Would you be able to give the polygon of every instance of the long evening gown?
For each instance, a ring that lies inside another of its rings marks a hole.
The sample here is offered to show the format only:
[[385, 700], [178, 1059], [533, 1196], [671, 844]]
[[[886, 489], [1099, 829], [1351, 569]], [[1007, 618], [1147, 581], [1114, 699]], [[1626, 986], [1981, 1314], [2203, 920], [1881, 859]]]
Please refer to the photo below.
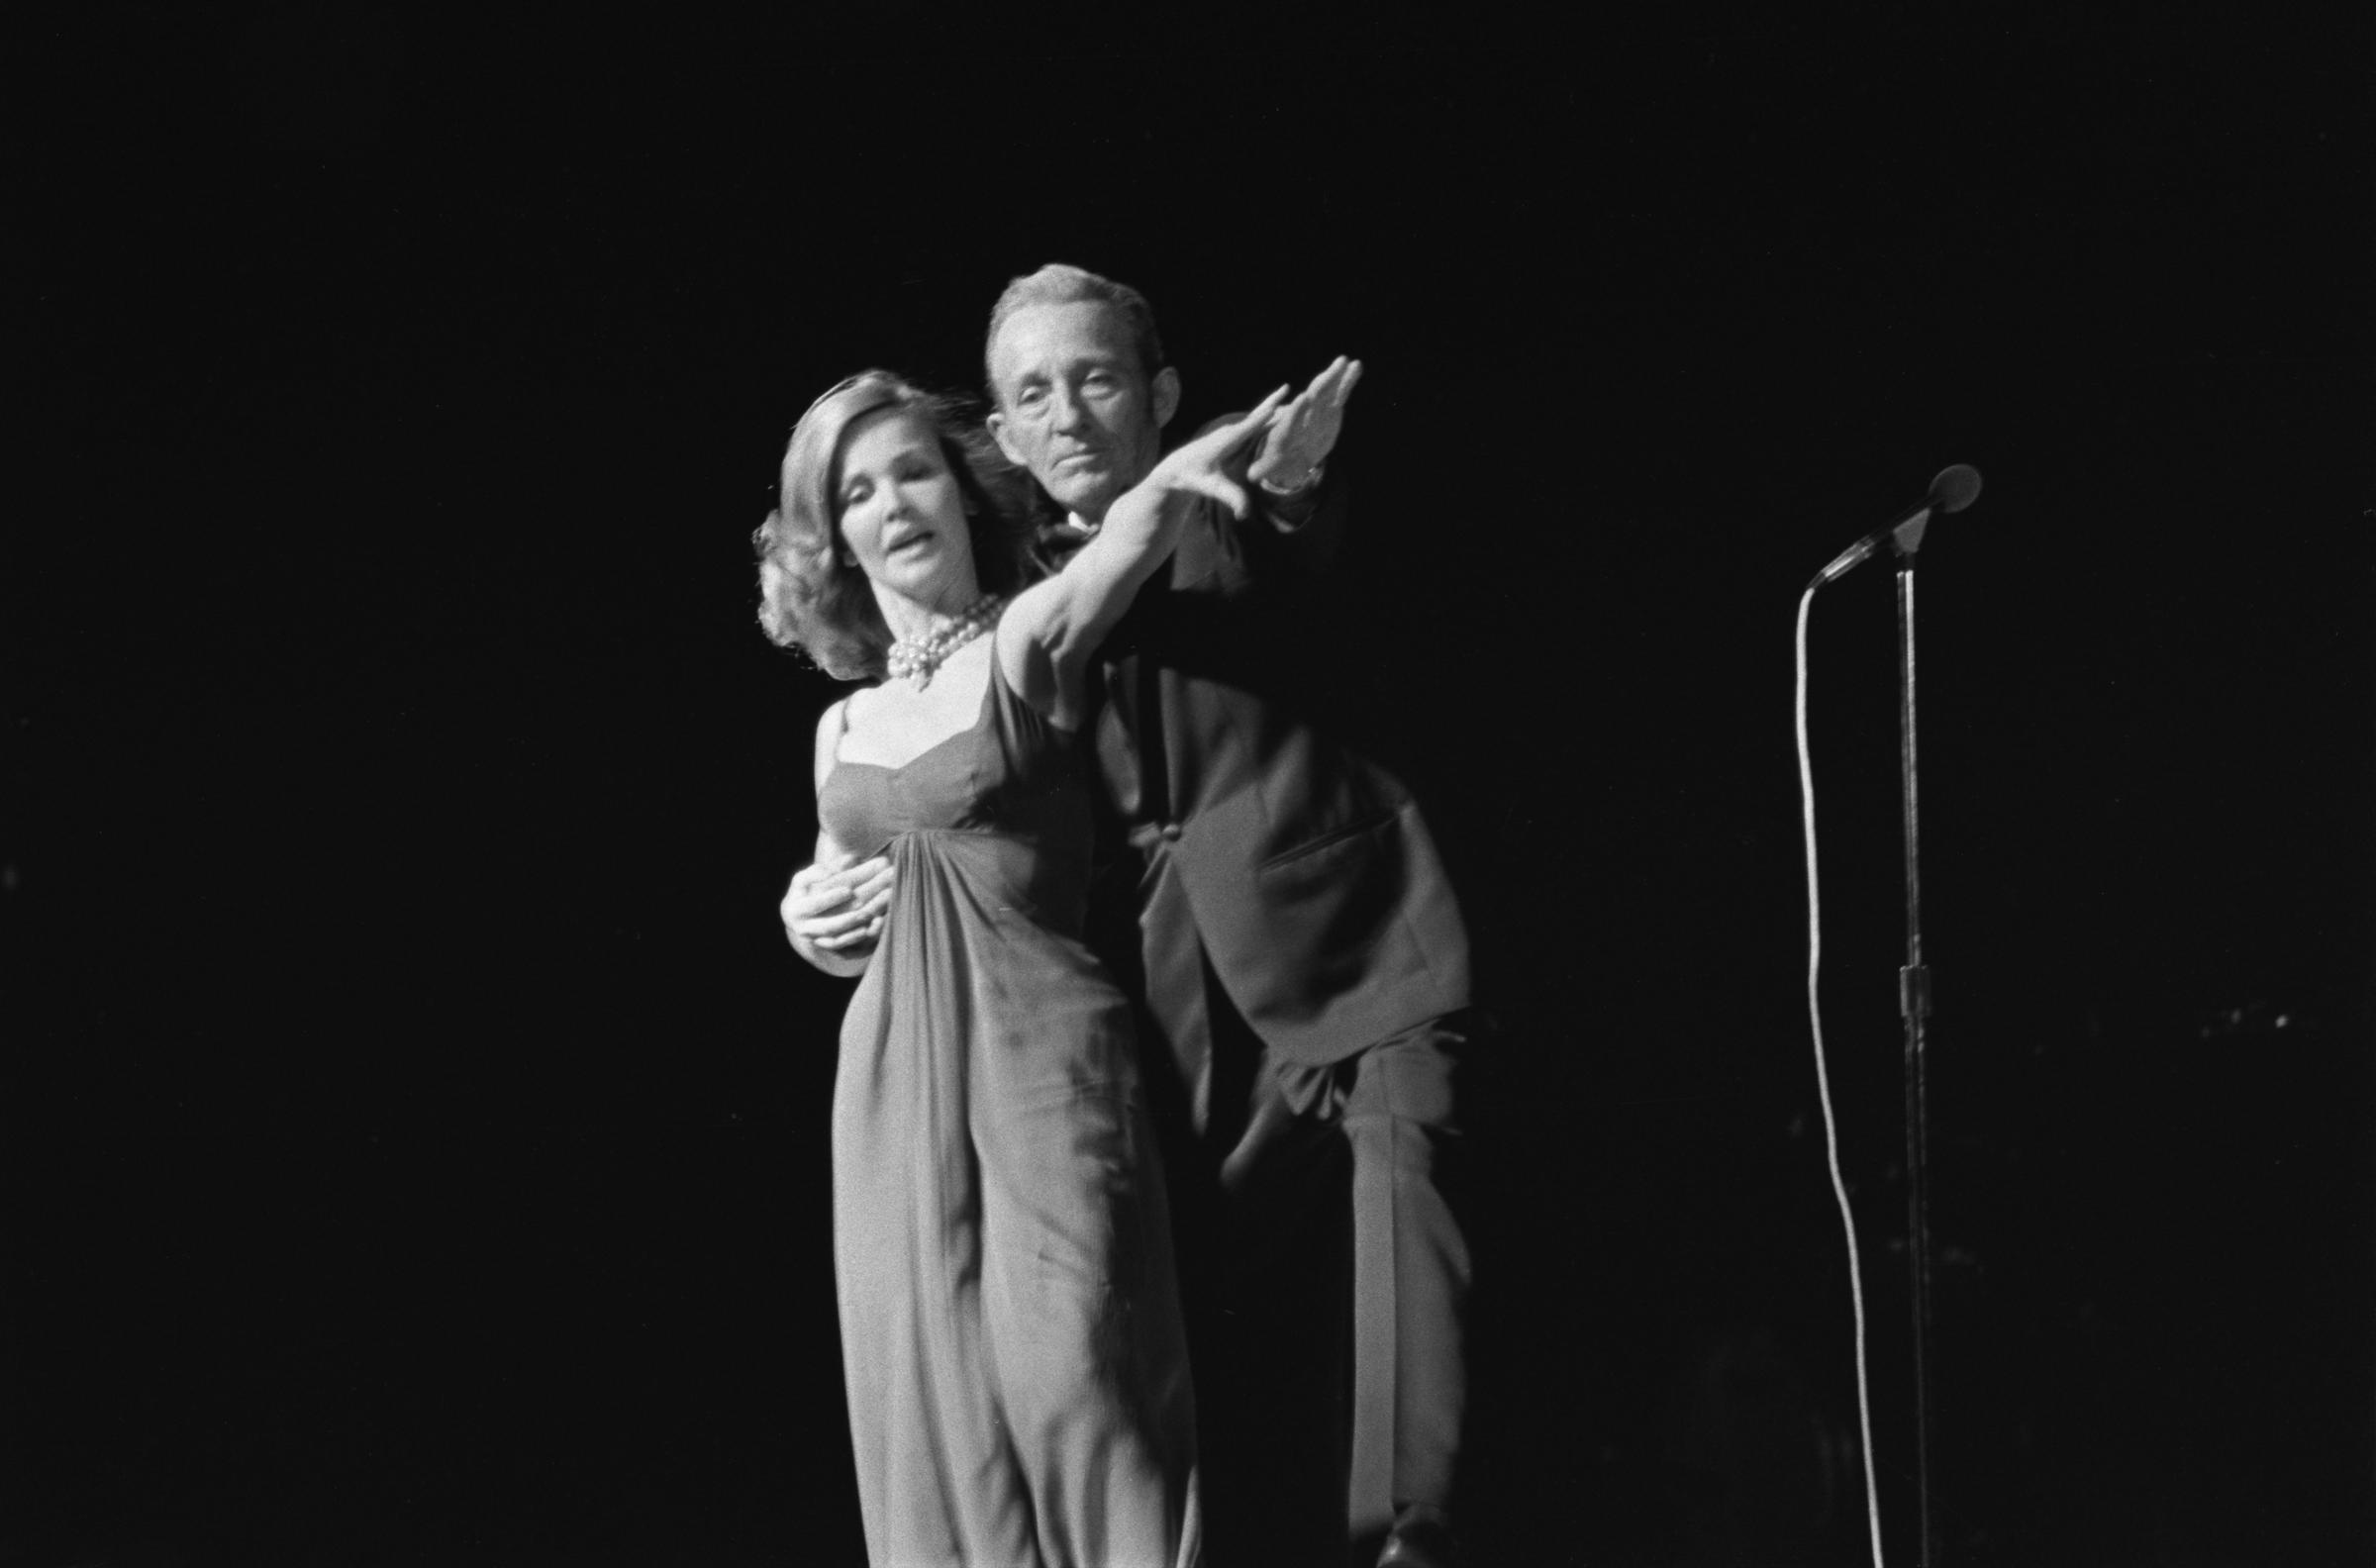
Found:
[[1161, 1183], [1136, 1077], [1128, 1003], [1080, 941], [1090, 867], [1089, 757], [1010, 689], [994, 653], [977, 723], [898, 768], [839, 761], [820, 792], [819, 815], [842, 846], [890, 854], [896, 883], [877, 947], [843, 1021], [833, 1121], [837, 1275], [847, 1393], [865, 1535], [877, 1568], [1182, 1568], [1199, 1560], [1192, 1404]]

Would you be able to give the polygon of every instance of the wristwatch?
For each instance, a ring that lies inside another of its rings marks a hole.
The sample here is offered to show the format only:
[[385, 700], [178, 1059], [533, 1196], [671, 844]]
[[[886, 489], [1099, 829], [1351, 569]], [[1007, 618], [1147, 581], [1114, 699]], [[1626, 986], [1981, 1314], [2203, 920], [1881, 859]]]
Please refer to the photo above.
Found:
[[1320, 481], [1324, 473], [1326, 459], [1314, 465], [1299, 482], [1291, 486], [1280, 486], [1265, 478], [1256, 481], [1262, 490], [1271, 495], [1284, 498], [1301, 495], [1313, 489]]

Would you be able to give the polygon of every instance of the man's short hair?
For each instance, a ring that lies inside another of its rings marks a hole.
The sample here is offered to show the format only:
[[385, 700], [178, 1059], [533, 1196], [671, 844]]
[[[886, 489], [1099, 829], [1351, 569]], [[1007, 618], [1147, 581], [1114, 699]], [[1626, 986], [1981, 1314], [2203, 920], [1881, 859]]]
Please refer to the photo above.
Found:
[[985, 340], [985, 373], [994, 404], [1000, 393], [990, 360], [999, 333], [1009, 318], [1027, 307], [1094, 302], [1106, 305], [1121, 313], [1143, 376], [1150, 380], [1167, 364], [1152, 311], [1145, 297], [1134, 288], [1068, 263], [1047, 263], [1034, 272], [1012, 279], [993, 307]]

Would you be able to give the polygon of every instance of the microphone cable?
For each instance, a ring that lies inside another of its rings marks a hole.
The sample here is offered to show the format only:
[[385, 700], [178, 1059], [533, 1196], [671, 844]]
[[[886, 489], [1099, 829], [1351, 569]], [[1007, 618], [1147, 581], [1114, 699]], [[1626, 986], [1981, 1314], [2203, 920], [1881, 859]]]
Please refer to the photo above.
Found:
[[1875, 1482], [1868, 1386], [1865, 1316], [1856, 1229], [1839, 1163], [1835, 1119], [1830, 1089], [1818, 990], [1821, 961], [1821, 919], [1813, 780], [1808, 729], [1808, 626], [1819, 580], [1805, 588], [1798, 609], [1795, 644], [1795, 723], [1805, 849], [1808, 914], [1807, 999], [1830, 1177], [1845, 1235], [1852, 1309], [1859, 1434], [1873, 1568], [1883, 1568], [1880, 1519]]

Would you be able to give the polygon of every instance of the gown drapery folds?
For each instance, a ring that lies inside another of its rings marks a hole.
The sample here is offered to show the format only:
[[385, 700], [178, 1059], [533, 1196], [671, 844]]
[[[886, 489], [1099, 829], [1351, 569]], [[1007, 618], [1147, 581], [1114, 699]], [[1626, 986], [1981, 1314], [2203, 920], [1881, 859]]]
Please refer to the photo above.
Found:
[[1090, 762], [1086, 750], [1011, 691], [994, 655], [977, 723], [897, 768], [837, 761], [819, 795], [820, 818], [843, 848], [891, 856], [896, 881], [877, 948], [844, 1016], [833, 1116], [835, 1247], [846, 1389], [866, 1542], [876, 1568], [1005, 1565], [1021, 1568], [1185, 1568], [1199, 1559], [1192, 1402], [1161, 1180], [1138, 1085], [1128, 1002], [1080, 941], [1091, 863]]

